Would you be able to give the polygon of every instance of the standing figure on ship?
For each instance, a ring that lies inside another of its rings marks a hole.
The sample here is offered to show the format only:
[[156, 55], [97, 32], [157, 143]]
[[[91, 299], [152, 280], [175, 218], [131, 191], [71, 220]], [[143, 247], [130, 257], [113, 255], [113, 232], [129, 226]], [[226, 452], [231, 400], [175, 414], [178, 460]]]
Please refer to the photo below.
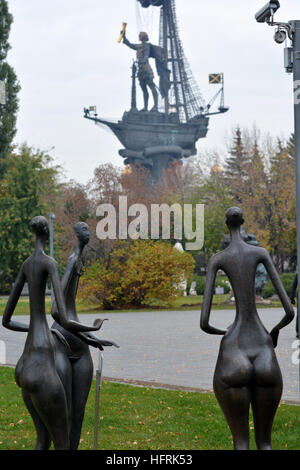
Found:
[[140, 32], [139, 36], [140, 44], [131, 44], [124, 34], [123, 39], [123, 43], [129, 47], [137, 52], [138, 72], [138, 77], [141, 88], [143, 92], [144, 100], [144, 107], [142, 111], [148, 111], [148, 103], [149, 99], [148, 86], [153, 94], [154, 105], [151, 111], [158, 111], [158, 94], [156, 86], [154, 82], [154, 73], [149, 63], [149, 58], [152, 57], [151, 52], [152, 45], [149, 42], [149, 38], [147, 32]]

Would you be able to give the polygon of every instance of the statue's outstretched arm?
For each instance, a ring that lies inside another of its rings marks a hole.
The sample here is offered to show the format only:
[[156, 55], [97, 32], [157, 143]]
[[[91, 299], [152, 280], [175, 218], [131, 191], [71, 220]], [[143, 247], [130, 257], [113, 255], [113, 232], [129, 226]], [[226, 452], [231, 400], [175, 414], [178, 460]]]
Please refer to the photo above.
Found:
[[130, 43], [130, 42], [124, 34], [123, 39], [123, 43], [130, 48], [134, 50], [138, 49], [137, 48], [135, 44]]
[[71, 331], [78, 332], [91, 331], [95, 331], [99, 330], [102, 324], [102, 320], [96, 319], [93, 326], [88, 326], [76, 321], [68, 319], [66, 311], [62, 288], [61, 289], [60, 279], [56, 262], [53, 261], [50, 266], [50, 270], [49, 271], [51, 278], [53, 288], [57, 307], [57, 311], [53, 318], [64, 328]]
[[281, 301], [285, 311], [285, 315], [281, 321], [273, 328], [271, 334], [273, 341], [274, 347], [276, 347], [278, 338], [279, 330], [283, 328], [287, 325], [293, 320], [294, 316], [294, 310], [289, 298], [281, 281], [278, 273], [272, 261], [270, 256], [266, 250], [264, 250], [264, 256], [263, 263], [266, 269], [278, 295]]
[[207, 273], [206, 278], [206, 283], [201, 313], [200, 324], [200, 328], [207, 333], [211, 334], [220, 335], [224, 335], [226, 332], [226, 330], [221, 330], [213, 327], [209, 325], [209, 320], [214, 290], [216, 276], [219, 266], [214, 256], [210, 261], [208, 265]]
[[119, 344], [118, 346], [114, 341], [103, 340], [91, 333], [76, 333], [76, 337], [77, 336], [84, 342], [90, 346], [103, 350], [105, 348], [103, 347], [113, 346], [117, 348], [119, 348]]
[[11, 319], [25, 283], [25, 277], [23, 269], [23, 266], [22, 266], [19, 273], [15, 283], [10, 294], [3, 316], [2, 322], [3, 326], [9, 329], [14, 331], [25, 332], [29, 332], [29, 325], [24, 324], [20, 322], [12, 321]]

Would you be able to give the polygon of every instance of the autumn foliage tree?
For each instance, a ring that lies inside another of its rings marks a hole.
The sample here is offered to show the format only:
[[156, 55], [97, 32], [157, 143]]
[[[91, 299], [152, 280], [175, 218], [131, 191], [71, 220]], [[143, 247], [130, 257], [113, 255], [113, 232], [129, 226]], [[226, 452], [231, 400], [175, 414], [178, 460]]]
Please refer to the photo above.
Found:
[[243, 144], [244, 151], [247, 155], [239, 177], [236, 177], [235, 182], [230, 189], [233, 196], [233, 202], [240, 206], [243, 210], [248, 230], [254, 232], [260, 243], [268, 249], [278, 270], [283, 273], [285, 266], [285, 262], [289, 263], [289, 259], [295, 250], [296, 189], [294, 145], [292, 138], [287, 142], [282, 142], [278, 140], [276, 144], [268, 141], [260, 146], [256, 130], [251, 134], [246, 132], [241, 137]]
[[[230, 206], [239, 205], [244, 212], [247, 231], [255, 233], [260, 244], [269, 250], [279, 271], [293, 268], [296, 236], [295, 227], [295, 171], [294, 140], [292, 136], [288, 141], [273, 141], [269, 138], [261, 138], [259, 130], [255, 127], [250, 131], [237, 126], [232, 132], [226, 156], [222, 155], [215, 151], [202, 152], [196, 157], [181, 164], [176, 162], [165, 172], [159, 184], [154, 186], [148, 184], [147, 175], [142, 168], [128, 168], [122, 171], [111, 165], [103, 165], [95, 171], [93, 200], [97, 203], [104, 202], [112, 202], [118, 209], [118, 196], [128, 196], [128, 206], [137, 203], [146, 205], [149, 214], [151, 204], [178, 204], [182, 207], [186, 204], [205, 204], [205, 239], [202, 253], [208, 258], [221, 249], [223, 238], [227, 231], [224, 221], [225, 212]], [[114, 242], [105, 241], [104, 245], [112, 249]], [[171, 235], [171, 243], [175, 242]], [[186, 241], [182, 239], [183, 247]]]
[[56, 217], [55, 222], [55, 252], [60, 261], [61, 269], [64, 269], [65, 264], [73, 249], [77, 242], [73, 227], [76, 223], [81, 221], [88, 224], [90, 233], [90, 241], [85, 250], [84, 255], [86, 259], [92, 259], [100, 255], [100, 250], [99, 241], [96, 236], [96, 230], [97, 220], [92, 202], [89, 197], [88, 192], [86, 187], [74, 181], [62, 184], [59, 191], [59, 195], [56, 199], [53, 208]]
[[114, 248], [106, 260], [100, 260], [90, 265], [85, 271], [80, 283], [79, 296], [84, 299], [96, 302], [106, 309], [115, 309], [127, 307], [139, 308], [143, 305], [151, 306], [159, 303], [164, 305], [169, 304], [183, 291], [179, 288], [183, 278], [189, 279], [193, 271], [194, 265], [193, 257], [188, 253], [182, 253], [173, 248], [169, 243], [137, 240], [133, 242], [119, 242]]

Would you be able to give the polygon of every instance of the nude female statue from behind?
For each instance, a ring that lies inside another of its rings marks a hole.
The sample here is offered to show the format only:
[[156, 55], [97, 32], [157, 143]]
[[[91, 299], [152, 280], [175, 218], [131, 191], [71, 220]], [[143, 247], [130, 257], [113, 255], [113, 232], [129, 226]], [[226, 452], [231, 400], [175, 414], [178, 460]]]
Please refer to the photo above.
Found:
[[[244, 222], [242, 212], [239, 208], [233, 207], [226, 212], [226, 223], [230, 231], [231, 240], [229, 246], [211, 259], [208, 268], [200, 324], [201, 329], [210, 334], [224, 335], [221, 344], [214, 376], [214, 391], [217, 399], [224, 413], [233, 436], [235, 450], [249, 449], [249, 409], [251, 404], [253, 413], [256, 443], [259, 450], [271, 450], [271, 436], [274, 417], [282, 395], [282, 377], [274, 349], [277, 345], [279, 331], [294, 319], [294, 311], [287, 294], [282, 284], [279, 276], [267, 251], [260, 247], [252, 246], [244, 242], [240, 235], [240, 227]], [[268, 333], [258, 315], [255, 302], [255, 276], [257, 267], [260, 263], [264, 265], [284, 307], [285, 314], [282, 320]], [[222, 270], [227, 274], [232, 286], [236, 303], [236, 316], [233, 324], [226, 330], [221, 330], [210, 325], [209, 319], [216, 276], [218, 270]]]
[[[55, 322], [52, 326], [51, 332], [55, 333], [56, 353], [56, 369], [64, 387], [67, 399], [69, 421], [70, 445], [70, 450], [77, 450], [80, 441], [80, 437], [85, 408], [89, 393], [93, 376], [93, 364], [88, 344], [101, 350], [106, 346], [118, 346], [114, 343], [110, 341], [102, 340], [90, 333], [78, 333], [74, 334], [63, 327], [59, 323]], [[67, 319], [80, 322], [76, 310], [76, 298], [79, 281], [82, 271], [82, 256], [83, 250], [89, 241], [90, 236], [87, 223], [79, 222], [73, 226], [78, 242], [74, 251], [67, 262], [67, 267], [61, 283], [66, 305]], [[57, 306], [55, 302], [52, 309], [52, 314], [54, 318], [57, 316]], [[56, 336], [58, 331], [63, 336], [67, 343], [64, 343]]]
[[[11, 292], [3, 317], [3, 326], [14, 331], [28, 332], [23, 353], [17, 364], [15, 371], [16, 382], [21, 389], [25, 404], [34, 422], [37, 432], [36, 450], [48, 449], [52, 440], [56, 450], [68, 450], [70, 446], [69, 441], [67, 404], [65, 392], [61, 381], [56, 371], [55, 358], [55, 343], [47, 322], [45, 308], [45, 294], [48, 276], [51, 280], [57, 305], [57, 319], [63, 327], [73, 332], [85, 332], [99, 330], [102, 321], [96, 320], [93, 326], [87, 326], [67, 317], [63, 294], [61, 287], [57, 265], [54, 259], [45, 254], [44, 248], [49, 236], [48, 220], [41, 216], [34, 217], [30, 224], [35, 236], [35, 249], [32, 255], [24, 262]], [[30, 313], [30, 324], [28, 325], [11, 319], [26, 280], [29, 287]]]

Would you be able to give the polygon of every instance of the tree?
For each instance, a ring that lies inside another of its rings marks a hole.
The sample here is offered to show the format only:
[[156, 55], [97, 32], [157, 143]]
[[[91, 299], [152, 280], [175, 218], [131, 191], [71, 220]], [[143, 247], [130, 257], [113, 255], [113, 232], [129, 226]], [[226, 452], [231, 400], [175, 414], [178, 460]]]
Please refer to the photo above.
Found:
[[15, 73], [12, 67], [7, 62], [3, 62], [6, 58], [10, 45], [8, 41], [11, 25], [13, 21], [13, 17], [9, 12], [7, 0], [0, 0], [0, 73], [0, 81], [5, 81], [6, 95], [6, 105], [0, 105], [0, 181], [3, 177], [6, 166], [6, 155], [11, 148], [11, 144], [16, 133], [16, 123], [18, 107], [18, 94], [20, 87]]
[[179, 286], [182, 281], [183, 276], [189, 279], [192, 273], [194, 265], [193, 257], [188, 253], [181, 253], [168, 243], [137, 240], [133, 242], [118, 242], [110, 254], [105, 263], [99, 261], [89, 266], [86, 270], [79, 286], [79, 296], [88, 300], [100, 304], [106, 309], [115, 309], [127, 307], [139, 308], [143, 305], [157, 305], [157, 301], [164, 305], [169, 304], [182, 292]]
[[248, 161], [248, 155], [244, 144], [243, 135], [241, 130], [239, 126], [233, 131], [232, 141], [229, 150], [229, 154], [226, 160], [225, 165], [225, 175], [232, 194], [236, 200], [238, 204], [240, 201], [238, 194], [239, 189], [247, 183], [247, 172], [246, 168]]
[[248, 155], [248, 160], [244, 167], [247, 175], [246, 184], [234, 185], [234, 191], [230, 188], [235, 198], [235, 202], [239, 204], [244, 213], [248, 231], [253, 231], [261, 245], [268, 249], [278, 270], [282, 273], [286, 261], [288, 261], [295, 248], [295, 212], [296, 208], [295, 189], [295, 161], [292, 137], [287, 143], [277, 139], [277, 144], [269, 142], [261, 148], [256, 132], [247, 135], [247, 146], [244, 147]]
[[110, 163], [99, 165], [94, 171], [94, 178], [90, 181], [89, 186], [89, 190], [92, 198], [94, 202], [96, 209], [96, 206], [102, 203], [107, 203], [115, 205], [118, 203], [118, 196], [122, 193], [121, 182], [121, 172], [120, 168]]
[[90, 241], [84, 252], [84, 258], [90, 260], [99, 257], [102, 253], [100, 241], [96, 237], [96, 230], [97, 220], [92, 200], [89, 197], [88, 192], [86, 187], [74, 181], [70, 181], [69, 183], [65, 183], [60, 186], [59, 192], [52, 209], [55, 213], [56, 218], [55, 223], [55, 232], [54, 236], [55, 252], [55, 257], [58, 258], [60, 268], [63, 269], [67, 260], [71, 253], [76, 241], [73, 228], [76, 223], [80, 221], [88, 223], [90, 234]]
[[227, 209], [235, 204], [235, 202], [231, 193], [231, 188], [228, 184], [228, 180], [224, 171], [220, 165], [215, 164], [208, 175], [204, 177], [198, 189], [198, 192], [192, 203], [201, 203], [205, 205], [204, 244], [203, 250], [207, 259], [217, 252], [221, 250], [221, 245], [224, 235], [227, 231], [225, 224], [225, 213]]
[[286, 149], [288, 153], [291, 157], [295, 158], [295, 136], [293, 132], [287, 142]]
[[288, 258], [288, 253], [295, 250], [296, 244], [296, 227], [295, 223], [296, 215], [296, 169], [295, 152], [293, 152], [290, 145], [292, 141], [289, 141], [286, 147], [276, 152], [271, 160], [269, 192], [271, 199], [272, 215], [269, 220], [269, 245], [275, 263], [279, 271], [283, 273], [284, 267], [284, 261]]
[[269, 196], [269, 178], [267, 172], [267, 163], [264, 155], [260, 147], [256, 128], [252, 134], [247, 133], [247, 145], [246, 149], [248, 156], [248, 160], [244, 167], [247, 174], [247, 184], [236, 185], [235, 190], [235, 198], [239, 203], [244, 212], [248, 227], [255, 231], [257, 239], [266, 246], [268, 238], [268, 229], [267, 218], [270, 211]]
[[50, 210], [48, 199], [57, 192], [59, 168], [51, 165], [51, 158], [46, 154], [23, 145], [19, 150], [7, 155], [6, 170], [0, 189], [0, 271], [0, 292], [5, 293], [9, 292], [11, 284], [15, 279], [21, 265], [32, 251], [32, 234], [29, 227], [29, 222], [34, 216], [42, 214], [47, 215]]

